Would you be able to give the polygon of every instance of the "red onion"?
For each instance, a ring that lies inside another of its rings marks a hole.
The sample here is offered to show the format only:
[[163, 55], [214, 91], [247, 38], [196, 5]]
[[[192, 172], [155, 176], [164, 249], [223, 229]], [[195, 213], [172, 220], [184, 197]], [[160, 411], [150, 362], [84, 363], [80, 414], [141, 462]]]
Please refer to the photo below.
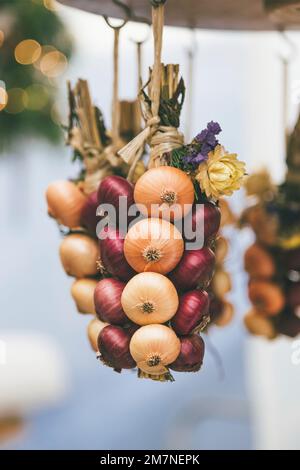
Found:
[[103, 204], [111, 204], [115, 208], [117, 218], [119, 215], [119, 206], [120, 202], [119, 198], [122, 196], [127, 198], [125, 211], [126, 215], [130, 206], [134, 205], [133, 190], [133, 185], [124, 178], [120, 176], [112, 175], [113, 176], [108, 176], [102, 180], [99, 186], [98, 191], [98, 205]]
[[130, 369], [135, 368], [136, 364], [131, 355], [129, 349], [129, 345], [132, 335], [129, 331], [117, 326], [109, 325], [103, 328], [98, 337], [98, 348], [101, 355], [101, 360], [107, 365], [120, 372], [123, 369]]
[[202, 338], [196, 334], [191, 335], [180, 338], [181, 344], [181, 350], [179, 355], [175, 361], [169, 366], [172, 370], [180, 372], [196, 372], [201, 368], [205, 351], [205, 344]]
[[215, 296], [212, 296], [210, 299], [210, 303], [209, 310], [210, 318], [211, 322], [213, 322], [219, 318], [222, 314], [224, 310], [224, 307], [225, 305], [223, 301]]
[[97, 285], [94, 292], [94, 299], [96, 314], [99, 319], [104, 322], [107, 322], [114, 325], [123, 325], [127, 323], [129, 319], [125, 314], [122, 308], [121, 303], [121, 296], [124, 288], [126, 284], [116, 279], [111, 278], [107, 278], [101, 280]]
[[291, 270], [300, 271], [300, 248], [295, 249], [291, 250], [285, 252], [284, 257], [284, 261], [287, 268], [287, 269]]
[[91, 235], [95, 237], [96, 237], [96, 228], [98, 221], [99, 223], [100, 217], [96, 215], [96, 211], [98, 206], [97, 191], [92, 192], [87, 198], [83, 207], [81, 211], [81, 225], [86, 228]]
[[178, 309], [171, 321], [171, 325], [177, 335], [189, 335], [197, 327], [201, 328], [205, 327], [209, 320], [209, 297], [206, 291], [192, 290], [180, 296]]
[[[99, 243], [101, 260], [104, 267], [111, 275], [120, 279], [124, 281], [127, 281], [136, 274], [135, 272], [128, 263], [125, 258], [123, 249], [124, 245], [124, 235], [117, 229], [107, 227], [102, 230], [100, 234], [100, 238]], [[106, 233], [106, 237], [102, 239], [104, 232]]]
[[180, 261], [176, 267], [169, 275], [170, 279], [174, 284], [178, 291], [185, 291], [194, 289], [200, 286], [206, 287], [209, 283], [213, 275], [215, 260], [215, 256], [212, 250], [207, 247], [201, 249], [185, 251]]
[[280, 315], [278, 319], [277, 328], [278, 332], [289, 337], [295, 338], [300, 332], [300, 318], [297, 316], [291, 311], [287, 309], [283, 311]]
[[[220, 227], [221, 213], [220, 209], [215, 204], [208, 202], [198, 205], [194, 205], [191, 212], [187, 215], [184, 221], [191, 230], [195, 233], [197, 228], [199, 229], [203, 227], [204, 235], [204, 244], [208, 243], [211, 239], [215, 237]], [[190, 243], [193, 242], [193, 238], [192, 240], [188, 240]]]
[[296, 308], [300, 307], [300, 282], [298, 282], [293, 284], [289, 287], [289, 288], [287, 292], [287, 302], [289, 306], [293, 309], [298, 309]]

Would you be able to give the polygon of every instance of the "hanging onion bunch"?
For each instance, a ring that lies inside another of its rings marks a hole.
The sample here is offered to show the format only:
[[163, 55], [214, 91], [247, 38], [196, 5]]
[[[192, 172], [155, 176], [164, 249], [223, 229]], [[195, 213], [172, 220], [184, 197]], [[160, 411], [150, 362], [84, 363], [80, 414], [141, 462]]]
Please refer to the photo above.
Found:
[[270, 175], [265, 171], [250, 176], [246, 182], [246, 188], [249, 198], [252, 202], [242, 215], [240, 223], [242, 227], [246, 225], [251, 227], [256, 237], [255, 242], [247, 249], [244, 259], [244, 266], [249, 276], [248, 293], [252, 307], [245, 317], [245, 325], [250, 333], [272, 339], [280, 335], [295, 337], [300, 333], [300, 208], [300, 194], [299, 190], [300, 172], [299, 158], [300, 142], [300, 115], [295, 127], [288, 140], [287, 151], [287, 174], [284, 183], [277, 187], [272, 183]]
[[[69, 139], [86, 167], [75, 189], [80, 205], [70, 229], [82, 225], [90, 238], [90, 250], [80, 272], [76, 257], [68, 264], [62, 256], [66, 272], [85, 278], [76, 279], [72, 289], [72, 294], [80, 311], [97, 315], [88, 327], [90, 343], [102, 362], [119, 373], [123, 369], [138, 369], [138, 377], [160, 381], [173, 380], [170, 370], [181, 372], [196, 372], [202, 367], [204, 353], [204, 343], [200, 335], [210, 321], [210, 303], [208, 290], [214, 274], [216, 257], [215, 242], [220, 224], [219, 198], [239, 189], [244, 175], [244, 164], [238, 161], [236, 154], [228, 154], [215, 137], [222, 131], [218, 123], [212, 122], [188, 145], [184, 145], [183, 135], [178, 131], [185, 92], [184, 82], [179, 76], [179, 66], [171, 64], [164, 66], [160, 61], [164, 2], [154, 2], [155, 61], [148, 84], [148, 91], [141, 89], [140, 98], [146, 126], [134, 139], [113, 155], [107, 153], [107, 147], [118, 151], [116, 141], [112, 147], [100, 116], [95, 108], [88, 107], [86, 115], [90, 140], [86, 146], [76, 130], [69, 132]], [[116, 176], [114, 168], [129, 167], [128, 180], [136, 180], [131, 178], [141, 159], [147, 142], [150, 148], [148, 170], [139, 177], [134, 186], [123, 178], [122, 171]], [[76, 113], [76, 105], [81, 105], [87, 91], [82, 82], [78, 91], [69, 94], [71, 105], [71, 124], [80, 121], [80, 113]], [[96, 225], [99, 240], [97, 249], [92, 236]], [[96, 265], [99, 269], [98, 275], [91, 268], [98, 254]], [[97, 125], [89, 118], [97, 116]], [[142, 216], [133, 218], [137, 210]], [[96, 203], [98, 219], [94, 217]], [[70, 203], [70, 211], [73, 217], [73, 207]], [[227, 284], [223, 279], [219, 285]], [[192, 233], [187, 234], [189, 225]], [[55, 211], [50, 211], [56, 218]]]

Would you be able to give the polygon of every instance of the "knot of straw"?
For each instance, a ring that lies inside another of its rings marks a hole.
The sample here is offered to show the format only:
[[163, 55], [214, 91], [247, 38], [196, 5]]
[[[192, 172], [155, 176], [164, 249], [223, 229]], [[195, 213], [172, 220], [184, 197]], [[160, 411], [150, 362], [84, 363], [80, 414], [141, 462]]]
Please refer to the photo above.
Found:
[[146, 125], [144, 129], [130, 142], [117, 153], [126, 163], [130, 165], [130, 170], [128, 174], [128, 180], [132, 176], [134, 168], [141, 157], [143, 153], [145, 144], [148, 143], [150, 147], [150, 158], [149, 167], [160, 166], [163, 162], [162, 156], [183, 145], [183, 136], [178, 132], [178, 128], [160, 125], [159, 109], [160, 105], [161, 66], [162, 39], [164, 19], [164, 1], [157, 1], [153, 4], [152, 17], [154, 40], [154, 66], [151, 74], [150, 87], [150, 103], [145, 101], [143, 94], [140, 92], [140, 97], [142, 112]]

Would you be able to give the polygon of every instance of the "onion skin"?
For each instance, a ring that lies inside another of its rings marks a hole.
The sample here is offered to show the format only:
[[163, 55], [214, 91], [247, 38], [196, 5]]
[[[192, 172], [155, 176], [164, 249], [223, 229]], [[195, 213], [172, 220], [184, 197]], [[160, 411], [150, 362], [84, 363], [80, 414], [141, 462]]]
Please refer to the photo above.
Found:
[[171, 327], [173, 328], [177, 335], [183, 336], [191, 334], [193, 330], [197, 327], [201, 328], [201, 325], [206, 326], [209, 315], [209, 297], [207, 291], [194, 290], [186, 293], [180, 296], [178, 309], [171, 321]]
[[214, 323], [221, 317], [224, 312], [225, 304], [225, 302], [221, 299], [217, 298], [216, 296], [212, 295], [210, 298], [210, 302], [209, 311], [211, 322]]
[[61, 242], [60, 249], [60, 258], [65, 271], [69, 275], [78, 278], [82, 278], [97, 275], [97, 261], [99, 258], [99, 249], [97, 241], [86, 235], [78, 234], [70, 234]]
[[[219, 208], [214, 203], [206, 202], [200, 205], [194, 205], [191, 212], [187, 216], [184, 222], [187, 221], [189, 226], [191, 226], [193, 232], [197, 232], [195, 230], [203, 227], [204, 237], [204, 243], [207, 244], [215, 237], [220, 227], [221, 216], [221, 212]], [[194, 240], [189, 240], [190, 243]]]
[[201, 248], [203, 249], [185, 251], [179, 263], [173, 271], [169, 275], [170, 280], [173, 282], [178, 291], [185, 291], [192, 290], [200, 286], [206, 287], [211, 280], [214, 271], [215, 261], [215, 256], [212, 250], [207, 247]]
[[178, 357], [173, 363], [169, 365], [170, 369], [180, 372], [195, 372], [199, 371], [202, 365], [205, 351], [205, 344], [202, 338], [196, 334], [191, 335], [180, 338], [181, 344], [181, 349]]
[[98, 348], [101, 355], [101, 358], [105, 364], [113, 368], [117, 371], [121, 371], [123, 369], [131, 369], [135, 367], [136, 363], [132, 357], [129, 350], [129, 346], [131, 338], [131, 334], [129, 330], [126, 330], [118, 326], [109, 325], [103, 328], [98, 337]]
[[223, 308], [222, 313], [218, 318], [214, 320], [214, 324], [218, 326], [219, 327], [224, 327], [228, 325], [231, 322], [234, 315], [234, 309], [233, 305], [229, 302], [225, 301], [223, 305]]
[[[143, 214], [148, 217], [161, 217], [171, 221], [182, 218], [189, 212], [194, 201], [194, 189], [193, 184], [189, 176], [183, 171], [173, 167], [165, 166], [161, 166], [156, 168], [152, 168], [147, 171], [140, 177], [135, 186], [134, 193], [134, 199]], [[158, 205], [157, 209], [155, 213], [151, 213], [152, 205]], [[173, 196], [175, 202], [169, 202]]]
[[94, 318], [89, 322], [87, 330], [87, 333], [90, 344], [92, 348], [95, 352], [98, 352], [98, 337], [103, 328], [107, 326], [108, 324], [101, 321], [96, 318]]
[[125, 314], [122, 308], [121, 301], [121, 296], [126, 284], [116, 279], [110, 278], [106, 278], [99, 281], [95, 289], [94, 294], [94, 299], [96, 314], [99, 319], [103, 322], [107, 322], [113, 325], [124, 325], [128, 322], [128, 318]]
[[[130, 344], [130, 352], [137, 364], [138, 368], [147, 374], [154, 375], [163, 375], [168, 372], [167, 365], [175, 361], [180, 352], [180, 341], [172, 329], [164, 325], [158, 324], [151, 324], [149, 325], [143, 326], [136, 331], [132, 337]], [[151, 360], [156, 358], [159, 360], [155, 363], [151, 363]]]
[[127, 197], [127, 210], [134, 204], [133, 191], [133, 185], [124, 178], [116, 175], [111, 175], [113, 176], [108, 176], [101, 181], [99, 186], [97, 195], [98, 197], [98, 205], [103, 204], [111, 204], [115, 208], [117, 217], [119, 216], [119, 197], [123, 196]]
[[273, 324], [268, 317], [262, 315], [254, 309], [252, 309], [246, 314], [244, 318], [244, 322], [245, 326], [249, 332], [255, 335], [267, 337], [265, 338], [269, 339], [274, 339], [277, 335], [275, 328]]
[[166, 277], [158, 273], [152, 272], [145, 272], [135, 275], [126, 285], [122, 294], [121, 301], [124, 311], [131, 321], [139, 325], [159, 324], [164, 323], [171, 319], [177, 310], [178, 306], [178, 294], [172, 282]]
[[97, 191], [92, 192], [86, 199], [85, 203], [82, 208], [80, 218], [80, 223], [83, 227], [87, 229], [87, 230], [91, 236], [96, 237], [96, 228], [99, 221], [100, 217], [96, 215], [96, 211], [98, 206], [98, 200]]
[[245, 269], [248, 273], [251, 278], [256, 278], [269, 279], [273, 277], [276, 271], [276, 267], [272, 257], [267, 250], [257, 243], [255, 243], [246, 250], [244, 258], [244, 265]]
[[71, 289], [71, 294], [76, 304], [78, 312], [85, 314], [95, 314], [94, 299], [94, 291], [97, 285], [97, 281], [93, 279], [80, 279], [73, 282]]
[[53, 217], [60, 223], [70, 228], [75, 228], [80, 226], [80, 218], [81, 212], [86, 200], [85, 196], [73, 182], [65, 180], [59, 180], [61, 181], [56, 181], [50, 184], [47, 189], [46, 194], [49, 215]]
[[177, 265], [181, 258], [184, 250], [184, 245], [181, 234], [177, 228], [172, 224], [165, 220], [154, 218], [141, 220], [130, 228], [126, 236], [124, 246], [124, 254], [129, 264], [138, 272], [150, 271], [165, 274], [171, 271]]
[[[127, 281], [133, 277], [136, 273], [128, 263], [125, 257], [124, 252], [124, 237], [121, 232], [117, 229], [106, 227], [100, 234], [100, 238], [99, 243], [102, 263], [106, 270], [113, 276], [118, 278], [123, 281]], [[105, 231], [108, 236], [105, 239], [101, 239]]]
[[249, 283], [248, 292], [249, 298], [253, 305], [259, 310], [263, 311], [269, 315], [276, 315], [284, 308], [285, 302], [285, 298], [280, 286], [275, 283], [267, 281], [261, 280], [254, 280]]

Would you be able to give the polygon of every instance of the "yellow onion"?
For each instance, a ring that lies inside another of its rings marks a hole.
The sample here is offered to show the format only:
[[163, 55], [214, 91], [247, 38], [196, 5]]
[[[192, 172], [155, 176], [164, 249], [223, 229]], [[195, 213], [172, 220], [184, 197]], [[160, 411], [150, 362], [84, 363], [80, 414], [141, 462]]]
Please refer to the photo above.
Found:
[[218, 326], [223, 327], [229, 324], [231, 321], [234, 315], [234, 310], [233, 305], [229, 302], [224, 302], [222, 312], [214, 321], [214, 325], [215, 324]]
[[126, 236], [124, 246], [124, 253], [127, 261], [135, 271], [140, 272], [146, 271], [157, 272], [163, 274], [170, 272], [178, 263], [182, 256], [184, 248], [183, 240], [180, 232], [175, 226], [167, 221], [156, 218], [152, 218], [142, 220], [132, 226]]
[[180, 352], [181, 346], [180, 341], [172, 329], [166, 326], [157, 324], [152, 324], [139, 328], [133, 335], [130, 342], [130, 352], [134, 360], [136, 361], [138, 368], [147, 374], [154, 375], [163, 375], [169, 372], [166, 366], [167, 366], [176, 360]]
[[217, 269], [213, 276], [211, 284], [211, 288], [214, 293], [217, 297], [222, 298], [229, 292], [231, 291], [232, 287], [231, 278], [229, 274], [221, 269]]
[[71, 294], [76, 304], [77, 309], [80, 313], [89, 314], [95, 314], [94, 297], [94, 291], [97, 285], [97, 281], [93, 279], [80, 279], [73, 282], [71, 289]]
[[277, 335], [276, 331], [273, 324], [267, 317], [262, 315], [254, 309], [252, 309], [245, 315], [244, 319], [244, 323], [246, 327], [249, 332], [255, 335], [263, 336], [269, 339], [274, 339]]
[[131, 321], [139, 325], [146, 325], [154, 323], [163, 323], [171, 319], [176, 312], [178, 307], [179, 301], [176, 289], [170, 280], [166, 277], [158, 273], [148, 272], [144, 272], [136, 275], [128, 282], [123, 291], [121, 298], [121, 303], [124, 311]]
[[216, 258], [216, 264], [223, 264], [223, 262], [224, 262], [229, 250], [229, 244], [225, 237], [219, 236], [216, 242], [215, 256]]
[[97, 261], [99, 258], [99, 247], [97, 241], [85, 235], [79, 234], [71, 234], [62, 241], [60, 247], [60, 258], [65, 271], [69, 275], [77, 278], [81, 278], [97, 274]]
[[96, 318], [93, 318], [89, 323], [87, 329], [88, 338], [92, 348], [96, 353], [98, 350], [98, 337], [103, 328], [109, 324], [101, 321]]
[[66, 180], [62, 180], [51, 183], [48, 187], [46, 193], [46, 197], [48, 205], [48, 213], [60, 223], [70, 228], [74, 228], [80, 226], [81, 212], [86, 201], [86, 197], [74, 183]]
[[[183, 171], [173, 167], [165, 166], [161, 166], [156, 168], [152, 168], [147, 171], [140, 177], [135, 186], [134, 193], [134, 197], [136, 204], [140, 205], [141, 212], [145, 215], [164, 218], [168, 220], [180, 219], [188, 213], [194, 200], [194, 189], [193, 184], [189, 176]], [[153, 214], [153, 209], [152, 205], [158, 205]]]

